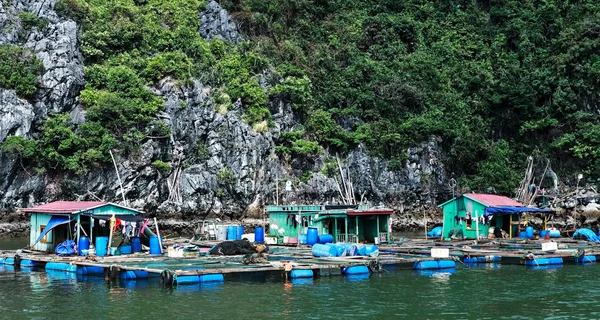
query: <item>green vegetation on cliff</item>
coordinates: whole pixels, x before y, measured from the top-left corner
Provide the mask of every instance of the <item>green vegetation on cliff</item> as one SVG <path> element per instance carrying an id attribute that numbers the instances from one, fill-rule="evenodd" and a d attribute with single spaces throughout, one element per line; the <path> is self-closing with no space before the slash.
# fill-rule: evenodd
<path id="1" fill-rule="evenodd" d="M 465 1 L 356 1 L 350 0 L 288 1 L 226 0 L 225 5 L 241 23 L 243 33 L 249 35 L 260 55 L 268 56 L 277 65 L 293 65 L 297 73 L 311 80 L 313 93 L 299 110 L 304 113 L 307 132 L 311 138 L 330 148 L 345 150 L 364 142 L 371 152 L 401 162 L 407 146 L 435 135 L 442 137 L 446 165 L 476 191 L 493 185 L 499 192 L 510 192 L 518 184 L 526 156 L 534 152 L 548 156 L 555 167 L 565 170 L 581 170 L 595 176 L 600 175 L 600 133 L 598 108 L 600 83 L 600 5 L 594 1 L 477 0 Z"/>
<path id="2" fill-rule="evenodd" d="M 565 171 L 580 170 L 594 176 L 600 175 L 600 131 L 598 110 L 600 86 L 600 5 L 594 1 L 478 0 L 457 1 L 393 0 L 284 0 L 280 1 L 224 0 L 220 3 L 230 11 L 248 41 L 237 46 L 217 40 L 209 41 L 200 39 L 198 13 L 207 3 L 196 0 L 59 0 L 56 6 L 58 13 L 81 23 L 81 50 L 85 57 L 87 85 L 81 94 L 81 101 L 87 111 L 88 123 L 77 127 L 65 124 L 60 115 L 44 124 L 39 142 L 43 153 L 29 154 L 31 142 L 14 140 L 2 148 L 39 162 L 77 171 L 106 160 L 102 150 L 115 147 L 127 149 L 136 145 L 154 129 L 155 114 L 162 109 L 162 100 L 147 89 L 168 75 L 183 86 L 195 78 L 215 88 L 212 99 L 219 111 L 224 112 L 232 102 L 240 98 L 244 107 L 244 119 L 258 131 L 266 130 L 271 122 L 267 101 L 275 96 L 290 102 L 303 123 L 303 129 L 282 134 L 277 151 L 288 157 L 311 156 L 325 148 L 344 153 L 363 142 L 373 154 L 389 159 L 399 168 L 406 159 L 406 147 L 435 135 L 442 138 L 443 163 L 474 191 L 494 186 L 498 192 L 510 193 L 518 183 L 526 156 L 535 152 L 551 159 L 554 167 Z M 280 83 L 267 90 L 259 85 L 258 76 L 271 67 Z M 44 140 L 45 130 L 57 130 L 68 143 Z"/>
<path id="3" fill-rule="evenodd" d="M 2 44 L 0 47 L 0 87 L 15 90 L 18 96 L 26 98 L 32 96 L 36 89 L 39 81 L 38 76 L 43 70 L 42 64 L 32 52 L 14 45 Z"/>

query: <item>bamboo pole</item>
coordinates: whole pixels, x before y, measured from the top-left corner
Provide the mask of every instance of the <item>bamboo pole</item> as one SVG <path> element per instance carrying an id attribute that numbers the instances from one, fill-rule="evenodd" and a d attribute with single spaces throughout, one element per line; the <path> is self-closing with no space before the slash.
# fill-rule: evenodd
<path id="1" fill-rule="evenodd" d="M 107 251 L 110 256 L 110 247 L 112 240 L 114 227 L 116 223 L 116 219 L 114 213 L 111 218 L 109 220 L 109 226 L 110 230 L 109 239 L 107 246 Z"/>
<path id="2" fill-rule="evenodd" d="M 163 253 L 162 244 L 161 236 L 160 235 L 159 228 L 158 226 L 156 217 L 154 217 L 154 220 L 157 233 L 159 245 L 161 255 Z"/>
<path id="3" fill-rule="evenodd" d="M 128 205 L 126 201 L 125 195 L 120 176 L 117 166 L 117 165 L 111 150 L 109 150 L 110 155 L 114 165 L 117 176 L 121 191 L 122 194 L 123 204 L 127 206 Z"/>

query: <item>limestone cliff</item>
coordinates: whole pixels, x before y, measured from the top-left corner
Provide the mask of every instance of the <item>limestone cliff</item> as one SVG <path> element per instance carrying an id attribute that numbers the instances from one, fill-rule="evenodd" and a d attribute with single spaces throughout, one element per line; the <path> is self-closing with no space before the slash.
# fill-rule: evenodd
<path id="1" fill-rule="evenodd" d="M 229 110 L 222 110 L 211 101 L 209 94 L 213 89 L 196 80 L 189 84 L 180 84 L 167 77 L 150 88 L 164 100 L 164 111 L 156 116 L 172 131 L 168 136 L 144 138 L 140 153 L 124 157 L 117 153 L 117 167 L 121 177 L 127 205 L 143 210 L 147 215 L 163 217 L 163 226 L 178 232 L 190 234 L 194 222 L 210 216 L 235 219 L 260 216 L 264 205 L 274 203 L 276 198 L 285 203 L 337 203 L 340 199 L 335 179 L 321 172 L 327 158 L 336 156 L 326 150 L 318 156 L 298 159 L 283 159 L 276 153 L 275 148 L 282 132 L 294 129 L 299 124 L 290 103 L 279 99 L 268 101 L 275 125 L 264 132 L 258 132 L 242 120 L 242 104 L 237 100 Z M 0 142 L 10 135 L 35 136 L 40 121 L 56 112 L 70 112 L 74 123 L 85 122 L 85 110 L 78 103 L 78 95 L 84 84 L 83 61 L 78 42 L 78 27 L 75 22 L 58 17 L 54 11 L 54 0 L 42 1 L 15 0 L 9 5 L 0 4 L 0 44 L 11 43 L 31 49 L 44 65 L 39 88 L 31 101 L 20 99 L 13 90 L 0 89 Z M 401 167 L 392 169 L 388 161 L 370 155 L 364 146 L 360 146 L 341 159 L 349 168 L 358 200 L 396 209 L 395 228 L 417 228 L 422 222 L 422 209 L 431 213 L 439 198 L 447 194 L 446 173 L 441 159 L 440 142 L 435 137 L 407 149 L 408 158 Z M 39 174 L 30 171 L 17 159 L 0 153 L 0 210 L 6 217 L 16 209 L 55 200 L 88 200 L 95 199 L 123 203 L 121 190 L 113 164 L 108 164 L 80 175 L 50 172 Z M 217 37 L 236 43 L 243 41 L 233 21 L 216 2 L 210 2 L 205 11 L 199 12 L 200 35 L 208 40 Z M 20 24 L 16 10 L 26 10 L 50 21 L 44 30 L 33 29 L 24 40 L 19 39 Z M 168 160 L 170 167 L 167 172 L 158 170 L 151 163 L 158 158 Z M 293 181 L 293 190 L 288 192 L 281 190 L 287 180 Z M 266 76 L 262 85 L 268 87 L 276 81 Z M 308 179 L 298 179 L 307 171 L 311 173 Z M 429 221 L 438 221 L 434 214 Z M 281 194 L 276 195 L 277 183 Z"/>

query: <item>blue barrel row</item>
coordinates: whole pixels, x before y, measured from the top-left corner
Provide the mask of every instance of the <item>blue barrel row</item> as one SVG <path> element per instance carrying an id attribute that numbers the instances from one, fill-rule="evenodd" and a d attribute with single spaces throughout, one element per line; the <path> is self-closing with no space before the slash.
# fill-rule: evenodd
<path id="1" fill-rule="evenodd" d="M 455 268 L 457 266 L 456 265 L 455 261 L 451 260 L 431 260 L 429 261 L 425 261 L 415 262 L 413 266 L 413 269 L 420 270 L 441 269 L 451 268 Z"/>
<path id="2" fill-rule="evenodd" d="M 501 261 L 501 257 L 497 256 L 484 256 L 482 257 L 465 257 L 462 261 L 467 264 L 488 263 L 492 263 L 499 262 Z"/>
<path id="3" fill-rule="evenodd" d="M 337 243 L 335 244 L 329 243 L 325 244 L 314 244 L 312 248 L 312 252 L 313 256 L 318 257 L 330 257 L 353 256 L 368 256 L 375 257 L 379 255 L 379 248 L 374 245 L 360 245 L 358 246 L 354 244 L 344 243 Z"/>
<path id="4" fill-rule="evenodd" d="M 539 258 L 528 260 L 526 260 L 526 265 L 529 266 L 534 266 L 555 265 L 562 265 L 563 263 L 563 259 L 559 257 L 554 257 L 556 258 Z"/>
<path id="5" fill-rule="evenodd" d="M 177 277 L 176 281 L 178 285 L 185 284 L 201 283 L 212 282 L 223 282 L 224 278 L 223 274 L 208 274 L 204 275 L 187 275 L 177 276 Z"/>

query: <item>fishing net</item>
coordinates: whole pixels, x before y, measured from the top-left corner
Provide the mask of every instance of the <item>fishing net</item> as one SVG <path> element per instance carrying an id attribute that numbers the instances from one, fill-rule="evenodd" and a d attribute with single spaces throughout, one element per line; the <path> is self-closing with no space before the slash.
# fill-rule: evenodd
<path id="1" fill-rule="evenodd" d="M 234 255 L 247 254 L 251 254 L 255 252 L 254 246 L 246 239 L 241 240 L 227 241 L 222 242 L 211 249 L 210 252 L 211 255 Z"/>

